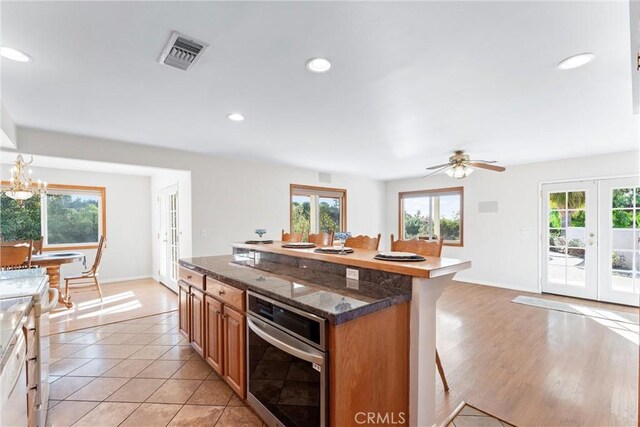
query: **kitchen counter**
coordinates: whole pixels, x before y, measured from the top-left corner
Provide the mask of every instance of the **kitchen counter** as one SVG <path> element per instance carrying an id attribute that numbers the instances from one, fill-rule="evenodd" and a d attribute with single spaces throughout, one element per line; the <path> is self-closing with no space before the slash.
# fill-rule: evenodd
<path id="1" fill-rule="evenodd" d="M 0 271 L 0 299 L 19 297 L 36 294 L 42 286 L 46 285 L 47 281 L 46 270 L 43 268 L 31 268 L 33 269 L 12 270 Z"/>
<path id="2" fill-rule="evenodd" d="M 11 352 L 9 351 L 12 342 L 15 335 L 22 332 L 21 326 L 23 319 L 29 312 L 33 304 L 32 297 L 24 297 L 12 298 L 0 300 L 0 373 L 7 362 L 7 358 Z"/>
<path id="3" fill-rule="evenodd" d="M 226 256 L 216 256 L 181 259 L 180 264 L 220 281 L 244 290 L 248 289 L 324 318 L 332 324 L 337 325 L 406 301 L 411 300 L 411 281 L 399 279 L 385 282 L 346 279 L 343 275 L 320 273 L 316 270 L 295 265 L 272 262 L 268 260 L 251 258 L 243 254 Z"/>
<path id="4" fill-rule="evenodd" d="M 326 262 L 391 273 L 395 273 L 412 277 L 429 278 L 436 278 L 460 271 L 471 267 L 471 262 L 454 259 L 437 257 L 426 257 L 426 261 L 416 262 L 398 262 L 378 260 L 373 257 L 381 251 L 373 250 L 356 249 L 353 253 L 345 255 L 316 253 L 313 249 L 302 249 L 282 248 L 282 242 L 276 241 L 270 244 L 257 244 L 235 243 L 231 245 L 236 249 L 264 252 L 300 258 Z"/>

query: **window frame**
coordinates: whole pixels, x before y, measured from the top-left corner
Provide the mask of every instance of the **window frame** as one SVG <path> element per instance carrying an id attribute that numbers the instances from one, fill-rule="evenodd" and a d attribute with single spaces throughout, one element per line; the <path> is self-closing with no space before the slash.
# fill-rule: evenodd
<path id="1" fill-rule="evenodd" d="M 321 193 L 340 193 L 341 202 L 340 229 L 341 233 L 347 231 L 347 190 L 345 189 L 297 184 L 290 184 L 289 205 L 290 220 L 289 231 L 293 233 L 293 198 L 296 190 L 300 190 Z"/>
<path id="2" fill-rule="evenodd" d="M 106 187 L 96 186 L 71 185 L 65 184 L 48 184 L 47 189 L 49 194 L 49 190 L 62 190 L 64 192 L 85 192 L 94 194 L 98 193 L 99 197 L 98 208 L 99 208 L 98 223 L 98 227 L 102 235 L 106 236 Z M 41 215 L 40 232 L 43 239 L 43 244 L 42 251 L 49 251 L 71 250 L 82 249 L 96 249 L 99 242 L 91 243 L 65 244 L 49 245 L 46 233 L 47 224 L 46 202 L 43 203 L 41 198 Z M 9 185 L 9 181 L 0 181 L 3 188 Z M 53 195 L 58 193 L 56 191 L 52 191 Z M 47 197 L 45 195 L 40 197 Z"/>
<path id="3" fill-rule="evenodd" d="M 453 187 L 407 191 L 398 193 L 398 239 L 403 239 L 404 235 L 403 231 L 404 225 L 403 198 L 409 195 L 413 196 L 418 195 L 431 196 L 440 193 L 459 193 L 460 199 L 460 237 L 459 241 L 444 240 L 443 246 L 458 247 L 464 247 L 464 189 L 463 185 L 458 187 Z"/>

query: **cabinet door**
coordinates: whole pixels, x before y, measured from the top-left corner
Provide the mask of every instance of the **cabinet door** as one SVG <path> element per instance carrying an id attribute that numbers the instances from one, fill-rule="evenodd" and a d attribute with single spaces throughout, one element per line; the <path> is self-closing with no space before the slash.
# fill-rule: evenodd
<path id="1" fill-rule="evenodd" d="M 190 332 L 189 321 L 190 317 L 189 308 L 189 286 L 180 280 L 179 285 L 179 331 L 185 338 L 190 339 Z"/>
<path id="2" fill-rule="evenodd" d="M 223 375 L 223 349 L 224 343 L 223 320 L 223 304 L 208 295 L 205 295 L 205 359 L 218 374 Z"/>
<path id="3" fill-rule="evenodd" d="M 245 316 L 227 306 L 224 306 L 224 355 L 223 359 L 224 363 L 224 378 L 231 388 L 244 399 L 246 382 L 245 379 Z"/>
<path id="4" fill-rule="evenodd" d="M 191 301 L 190 305 L 191 323 L 191 340 L 193 347 L 201 356 L 203 355 L 204 321 L 204 294 L 200 291 L 192 287 L 190 290 Z"/>

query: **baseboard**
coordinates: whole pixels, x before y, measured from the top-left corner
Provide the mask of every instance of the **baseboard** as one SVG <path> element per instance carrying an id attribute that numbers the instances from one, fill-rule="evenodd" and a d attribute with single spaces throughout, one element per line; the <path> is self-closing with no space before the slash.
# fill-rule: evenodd
<path id="1" fill-rule="evenodd" d="M 119 282 L 138 280 L 147 279 L 153 279 L 153 275 L 143 275 L 141 276 L 135 276 L 119 278 L 111 279 L 104 280 L 100 279 L 100 284 L 107 284 Z"/>
<path id="2" fill-rule="evenodd" d="M 479 280 L 474 279 L 454 279 L 454 281 L 458 281 L 460 282 L 480 285 L 500 288 L 513 290 L 517 291 L 533 293 L 538 294 L 540 293 L 538 289 L 534 289 L 522 287 L 515 286 L 510 284 L 506 284 L 494 282 L 490 282 Z"/>

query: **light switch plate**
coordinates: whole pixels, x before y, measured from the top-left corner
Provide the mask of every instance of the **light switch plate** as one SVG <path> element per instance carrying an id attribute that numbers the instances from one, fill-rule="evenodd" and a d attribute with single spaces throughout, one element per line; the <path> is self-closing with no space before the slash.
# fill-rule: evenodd
<path id="1" fill-rule="evenodd" d="M 359 280 L 359 271 L 360 270 L 347 268 L 346 271 L 346 278 L 348 279 L 357 280 L 355 281 Z"/>

